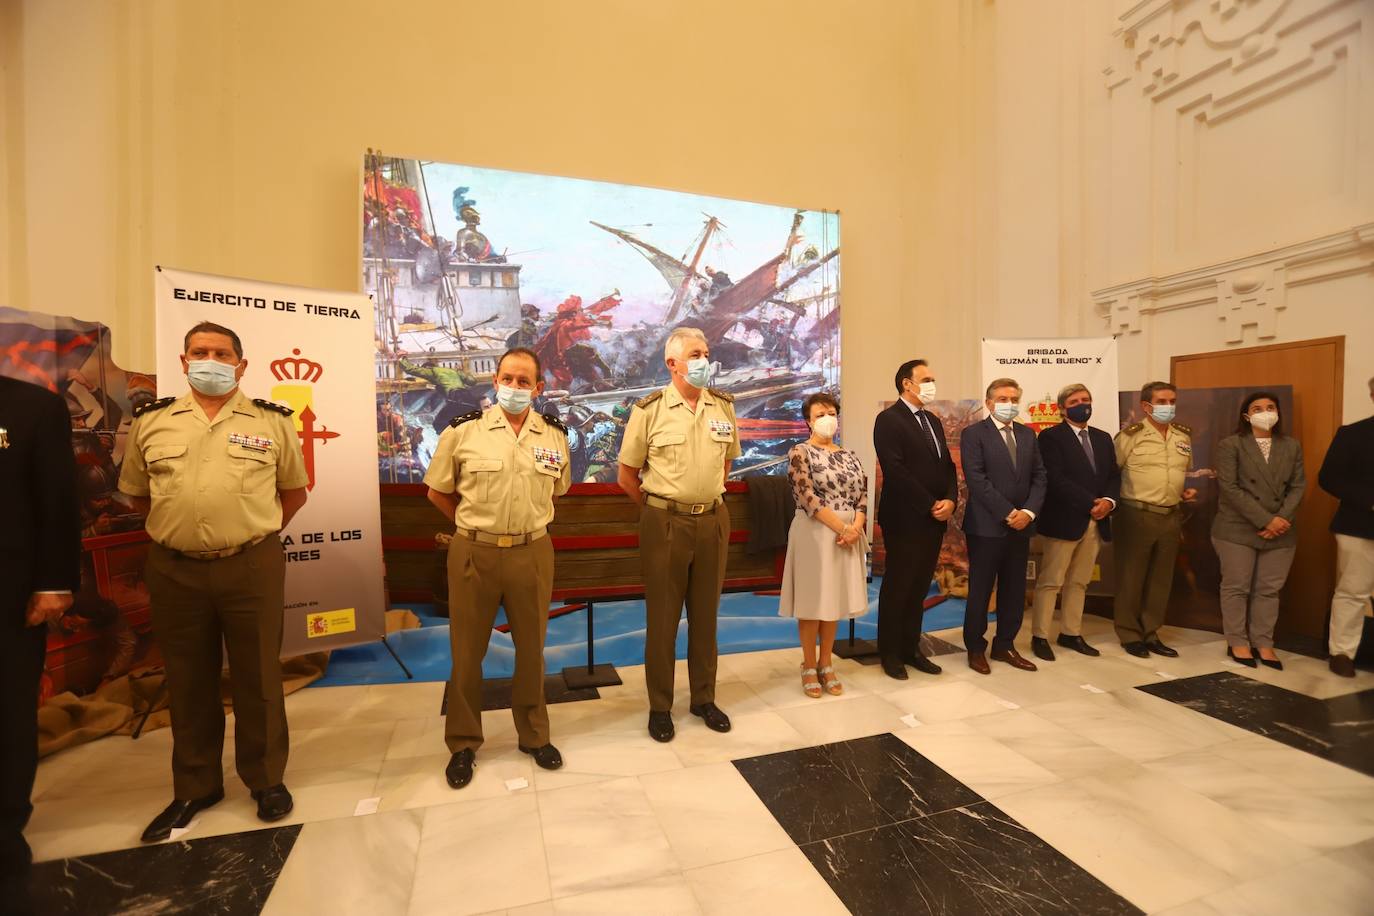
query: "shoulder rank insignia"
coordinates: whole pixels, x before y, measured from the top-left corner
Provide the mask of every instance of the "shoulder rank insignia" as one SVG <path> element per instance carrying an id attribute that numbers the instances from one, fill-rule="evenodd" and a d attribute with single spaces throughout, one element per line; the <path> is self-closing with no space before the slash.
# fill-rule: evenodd
<path id="1" fill-rule="evenodd" d="M 720 389 L 711 387 L 707 389 L 713 396 L 729 403 L 732 403 L 735 399 L 734 395 Z"/>
<path id="2" fill-rule="evenodd" d="M 1191 427 L 1175 422 L 1170 424 L 1173 428 L 1186 435 L 1192 436 L 1192 431 Z"/>
<path id="3" fill-rule="evenodd" d="M 548 424 L 562 432 L 566 436 L 568 431 L 566 426 L 556 414 L 552 412 L 541 414 L 543 420 Z"/>
<path id="4" fill-rule="evenodd" d="M 133 413 L 134 417 L 139 417 L 147 413 L 166 408 L 175 402 L 178 399 L 174 397 L 166 397 L 145 403 L 134 408 Z"/>
<path id="5" fill-rule="evenodd" d="M 644 409 L 651 405 L 658 400 L 663 397 L 664 391 L 665 390 L 661 389 L 648 395 L 636 402 L 635 406 Z"/>
<path id="6" fill-rule="evenodd" d="M 1134 435 L 1143 429 L 1144 424 L 1140 422 L 1136 422 L 1122 429 L 1120 433 L 1127 435 Z"/>
<path id="7" fill-rule="evenodd" d="M 252 400 L 253 404 L 263 409 L 275 412 L 287 417 L 293 416 L 294 410 L 291 408 L 269 400 L 256 398 Z"/>
<path id="8" fill-rule="evenodd" d="M 480 410 L 476 410 L 454 417 L 449 422 L 450 427 L 455 428 L 467 422 L 473 421 L 481 418 L 484 413 Z"/>

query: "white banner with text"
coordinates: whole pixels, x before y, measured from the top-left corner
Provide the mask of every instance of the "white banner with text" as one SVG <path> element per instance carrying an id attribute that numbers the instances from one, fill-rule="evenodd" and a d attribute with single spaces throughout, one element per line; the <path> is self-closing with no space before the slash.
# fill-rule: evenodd
<path id="1" fill-rule="evenodd" d="M 1118 378 L 1118 359 L 1117 340 L 1113 337 L 1059 338 L 983 339 L 982 354 L 983 387 L 1000 378 L 1014 378 L 1022 388 L 1020 421 L 1039 431 L 1062 421 L 1057 403 L 1058 392 L 1070 384 L 1081 383 L 1087 387 L 1093 398 L 1093 411 L 1090 424 L 1114 436 L 1119 429 Z"/>

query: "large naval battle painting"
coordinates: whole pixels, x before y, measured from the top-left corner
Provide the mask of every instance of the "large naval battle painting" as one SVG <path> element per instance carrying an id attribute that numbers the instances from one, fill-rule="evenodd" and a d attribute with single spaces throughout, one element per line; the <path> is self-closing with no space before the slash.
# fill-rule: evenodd
<path id="1" fill-rule="evenodd" d="M 706 332 L 716 367 L 713 385 L 735 394 L 743 451 L 731 474 L 784 473 L 787 449 L 808 433 L 797 412 L 803 398 L 820 389 L 839 394 L 839 215 L 651 189 L 369 154 L 364 164 L 363 215 L 363 285 L 376 301 L 379 477 L 383 483 L 419 483 L 442 430 L 454 416 L 491 404 L 492 378 L 499 355 L 510 346 L 529 346 L 540 355 L 547 389 L 535 407 L 559 415 L 570 430 L 575 482 L 614 482 L 622 429 L 634 402 L 667 382 L 662 346 L 673 327 L 694 326 Z"/>

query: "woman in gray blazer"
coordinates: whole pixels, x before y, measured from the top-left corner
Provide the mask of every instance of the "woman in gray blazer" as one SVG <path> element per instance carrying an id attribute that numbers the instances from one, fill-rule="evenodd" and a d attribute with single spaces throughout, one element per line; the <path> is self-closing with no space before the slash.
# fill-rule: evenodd
<path id="1" fill-rule="evenodd" d="M 1274 651 L 1273 634 L 1279 608 L 1279 592 L 1287 579 L 1296 548 L 1296 532 L 1292 525 L 1306 485 L 1301 446 L 1296 439 L 1282 434 L 1278 398 L 1272 392 L 1252 392 L 1242 403 L 1238 431 L 1219 442 L 1215 458 L 1220 500 L 1211 535 L 1221 566 L 1220 603 L 1229 656 L 1247 667 L 1257 667 L 1255 652 L 1266 666 L 1283 669 Z"/>

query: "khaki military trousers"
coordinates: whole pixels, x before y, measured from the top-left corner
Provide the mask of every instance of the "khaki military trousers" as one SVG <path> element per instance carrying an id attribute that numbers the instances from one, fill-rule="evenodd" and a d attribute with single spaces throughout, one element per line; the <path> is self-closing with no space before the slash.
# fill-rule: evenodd
<path id="1" fill-rule="evenodd" d="M 480 747 L 484 740 L 482 725 L 482 662 L 487 652 L 498 607 L 504 607 L 514 645 L 515 661 L 511 709 L 520 745 L 535 749 L 551 742 L 544 690 L 544 648 L 553 581 L 554 551 L 548 535 L 527 544 L 507 548 L 475 542 L 459 536 L 451 542 L 448 558 L 450 638 L 453 663 L 448 692 L 445 738 L 450 753 Z"/>
<path id="2" fill-rule="evenodd" d="M 651 712 L 669 712 L 673 704 L 677 637 L 685 601 L 688 620 L 688 669 L 691 706 L 714 702 L 717 665 L 717 621 L 721 591 L 724 582 L 730 526 L 728 511 L 722 500 L 713 511 L 694 516 L 644 505 L 640 518 L 640 549 L 646 597 L 645 661 L 647 689 Z"/>
<path id="3" fill-rule="evenodd" d="M 1080 636 L 1087 587 L 1091 580 L 1101 541 L 1096 521 L 1091 521 L 1080 540 L 1069 540 L 1041 537 L 1042 557 L 1034 594 L 1032 622 L 1034 637 L 1048 639 L 1057 597 L 1061 608 L 1061 635 Z"/>
<path id="4" fill-rule="evenodd" d="M 1114 604 L 1115 629 L 1122 644 L 1156 640 L 1158 630 L 1164 623 L 1173 582 L 1175 562 L 1180 547 L 1183 513 L 1178 509 L 1166 515 L 1141 510 L 1123 502 L 1113 516 L 1113 546 L 1116 577 L 1116 592 Z"/>
<path id="5" fill-rule="evenodd" d="M 235 767 L 249 790 L 264 789 L 282 783 L 290 748 L 279 658 L 282 644 L 285 562 L 279 537 L 274 534 L 238 555 L 202 562 L 156 544 L 150 546 L 144 575 L 150 592 L 152 626 L 164 659 L 172 722 L 174 791 L 176 799 L 192 801 L 222 788 L 225 716 L 221 698 L 222 647 L 227 650 L 235 724 Z"/>

